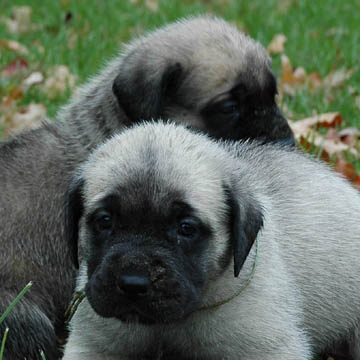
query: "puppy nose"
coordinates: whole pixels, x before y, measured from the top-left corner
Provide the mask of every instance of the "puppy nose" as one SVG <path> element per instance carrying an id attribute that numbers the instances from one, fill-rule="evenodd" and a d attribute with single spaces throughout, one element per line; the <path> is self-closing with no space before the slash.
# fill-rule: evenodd
<path id="1" fill-rule="evenodd" d="M 118 280 L 118 285 L 122 292 L 126 295 L 132 297 L 142 296 L 146 295 L 149 291 L 151 287 L 150 279 L 146 276 L 140 275 L 121 275 Z"/>

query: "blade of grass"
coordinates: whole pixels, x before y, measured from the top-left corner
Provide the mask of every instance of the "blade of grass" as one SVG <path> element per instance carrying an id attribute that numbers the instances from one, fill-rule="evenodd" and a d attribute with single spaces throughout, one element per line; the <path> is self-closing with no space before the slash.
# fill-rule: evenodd
<path id="1" fill-rule="evenodd" d="M 32 282 L 29 282 L 21 291 L 16 297 L 14 300 L 0 317 L 0 325 L 4 321 L 7 316 L 12 309 L 21 299 L 31 287 L 32 286 Z"/>
<path id="2" fill-rule="evenodd" d="M 9 330 L 9 328 L 6 328 L 4 332 L 4 334 L 2 340 L 0 354 L 0 360 L 4 359 L 3 358 L 3 355 L 5 347 L 5 344 Z"/>

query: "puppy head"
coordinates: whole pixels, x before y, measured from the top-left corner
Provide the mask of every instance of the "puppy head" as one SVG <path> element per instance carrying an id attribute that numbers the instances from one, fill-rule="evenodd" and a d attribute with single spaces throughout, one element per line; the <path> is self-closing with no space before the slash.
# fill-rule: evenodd
<path id="1" fill-rule="evenodd" d="M 234 26 L 218 18 L 203 16 L 180 21 L 169 25 L 131 43 L 126 48 L 120 71 L 113 85 L 113 91 L 119 103 L 131 121 L 137 121 L 160 118 L 167 119 L 205 131 L 215 138 L 234 139 L 258 138 L 265 142 L 277 141 L 284 143 L 294 144 L 293 134 L 287 122 L 280 112 L 275 102 L 276 82 L 272 72 L 270 59 L 261 45 L 242 33 Z"/>
<path id="2" fill-rule="evenodd" d="M 69 240 L 77 262 L 77 245 L 79 240 L 79 254 L 84 283 L 88 300 L 97 313 L 105 317 L 115 317 L 124 321 L 138 321 L 146 324 L 175 322 L 183 319 L 198 308 L 204 291 L 209 283 L 227 271 L 234 257 L 234 271 L 237 276 L 262 225 L 262 212 L 247 189 L 241 197 L 231 184 L 233 159 L 224 149 L 204 136 L 192 133 L 183 127 L 160 123 L 135 127 L 111 139 L 92 154 L 71 187 L 69 195 L 68 220 Z M 78 226 L 80 217 L 80 231 Z"/>

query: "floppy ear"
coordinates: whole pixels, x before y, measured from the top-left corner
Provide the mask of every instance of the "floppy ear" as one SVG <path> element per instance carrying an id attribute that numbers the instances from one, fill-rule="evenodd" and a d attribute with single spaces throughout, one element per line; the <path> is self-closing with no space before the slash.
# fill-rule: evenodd
<path id="1" fill-rule="evenodd" d="M 79 221 L 83 213 L 83 192 L 84 180 L 79 177 L 72 179 L 67 194 L 66 204 L 65 211 L 65 221 L 66 225 L 65 228 L 65 232 L 74 266 L 78 269 L 79 268 L 78 255 L 78 243 Z"/>
<path id="2" fill-rule="evenodd" d="M 142 68 L 136 63 L 126 67 L 126 63 L 131 61 L 131 56 L 125 59 L 120 73 L 113 82 L 113 92 L 117 99 L 119 104 L 131 122 L 135 122 L 145 120 L 157 119 L 161 117 L 166 102 L 166 98 L 172 95 L 177 89 L 180 82 L 180 76 L 182 72 L 182 67 L 180 63 L 167 64 L 161 72 L 158 68 L 146 67 Z"/>
<path id="3" fill-rule="evenodd" d="M 263 215 L 261 207 L 256 200 L 247 195 L 245 199 L 238 199 L 234 194 L 232 190 L 227 189 L 230 212 L 231 242 L 232 242 L 234 261 L 234 276 L 237 277 L 242 267 L 259 232 L 263 225 Z"/>

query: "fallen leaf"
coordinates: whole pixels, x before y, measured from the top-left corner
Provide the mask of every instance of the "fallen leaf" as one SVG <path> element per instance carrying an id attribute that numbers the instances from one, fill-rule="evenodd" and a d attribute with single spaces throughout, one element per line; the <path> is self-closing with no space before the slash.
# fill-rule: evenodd
<path id="1" fill-rule="evenodd" d="M 29 51 L 26 46 L 16 41 L 12 40 L 0 39 L 0 48 L 7 49 L 15 52 L 19 54 L 20 55 L 28 55 L 29 53 Z"/>
<path id="2" fill-rule="evenodd" d="M 12 114 L 7 116 L 5 120 L 5 126 L 4 131 L 5 135 L 14 134 L 19 133 L 25 129 L 32 129 L 40 127 L 46 117 L 46 107 L 42 104 L 37 104 L 33 103 L 23 107 L 16 112 Z"/>
<path id="3" fill-rule="evenodd" d="M 336 159 L 335 166 L 335 170 L 340 173 L 342 173 L 345 177 L 351 181 L 355 180 L 358 175 L 356 172 L 355 167 L 351 164 L 346 162 L 341 158 L 340 157 Z"/>
<path id="4" fill-rule="evenodd" d="M 346 144 L 351 145 L 355 145 L 357 141 L 360 137 L 360 130 L 356 128 L 345 128 L 338 132 L 337 136 L 340 141 Z"/>
<path id="5" fill-rule="evenodd" d="M 350 150 L 351 150 L 349 146 L 336 140 L 326 139 L 325 140 L 319 136 L 315 138 L 314 144 L 317 146 L 322 148 L 331 156 L 335 154 L 339 154 L 345 151 Z"/>
<path id="6" fill-rule="evenodd" d="M 34 72 L 24 80 L 22 85 L 26 88 L 27 88 L 33 85 L 42 83 L 44 79 L 44 78 L 41 72 Z"/>
<path id="7" fill-rule="evenodd" d="M 284 54 L 282 54 L 281 57 L 281 75 L 279 83 L 279 92 L 287 94 L 293 96 L 295 95 L 295 90 L 294 86 L 295 80 L 292 65 L 289 58 Z"/>
<path id="8" fill-rule="evenodd" d="M 316 91 L 317 90 L 321 87 L 322 83 L 321 77 L 319 73 L 315 72 L 314 72 L 310 74 L 309 73 L 307 80 L 309 85 L 309 89 L 312 91 Z"/>
<path id="9" fill-rule="evenodd" d="M 44 90 L 46 94 L 49 99 L 53 99 L 57 96 L 64 93 L 68 89 L 72 89 L 75 85 L 75 76 L 71 74 L 67 66 L 63 65 L 57 65 L 48 71 L 48 75 L 45 82 L 44 86 Z"/>
<path id="10" fill-rule="evenodd" d="M 353 180 L 352 182 L 353 186 L 359 190 L 360 190 L 360 175 L 357 175 Z"/>
<path id="11" fill-rule="evenodd" d="M 6 65 L 6 66 L 2 71 L 2 75 L 5 76 L 11 76 L 20 71 L 22 71 L 28 68 L 28 62 L 25 60 L 21 58 L 16 58 Z"/>
<path id="12" fill-rule="evenodd" d="M 331 113 L 326 113 L 314 116 L 300 120 L 296 121 L 289 121 L 290 126 L 293 131 L 296 139 L 300 138 L 301 136 L 305 136 L 311 131 L 315 128 L 316 129 L 321 127 L 330 128 L 336 127 L 342 123 L 342 118 L 340 113 L 336 112 L 329 112 Z"/>
<path id="13" fill-rule="evenodd" d="M 294 81 L 297 84 L 301 84 L 305 83 L 307 77 L 306 70 L 302 67 L 297 67 L 293 73 Z"/>
<path id="14" fill-rule="evenodd" d="M 286 83 L 291 85 L 294 83 L 294 79 L 292 65 L 289 58 L 284 54 L 281 57 L 281 69 L 282 69 L 281 73 L 281 77 L 280 81 L 283 83 Z"/>
<path id="15" fill-rule="evenodd" d="M 28 32 L 39 28 L 31 23 L 32 9 L 30 6 L 15 6 L 12 10 L 12 14 L 11 18 L 2 17 L 1 20 L 7 27 L 7 28 L 10 33 L 19 34 L 27 33 Z"/>
<path id="16" fill-rule="evenodd" d="M 342 87 L 345 83 L 352 75 L 355 71 L 355 69 L 348 69 L 342 68 L 335 71 L 330 72 L 323 80 L 323 86 L 325 89 L 329 89 L 338 88 Z"/>
<path id="17" fill-rule="evenodd" d="M 271 41 L 267 49 L 267 50 L 270 55 L 275 54 L 283 53 L 285 50 L 285 44 L 287 40 L 287 37 L 283 34 L 276 34 Z"/>
<path id="18" fill-rule="evenodd" d="M 21 99 L 23 97 L 23 93 L 22 89 L 21 89 L 18 87 L 14 87 L 10 89 L 9 94 L 9 95 L 12 99 L 17 100 Z"/>
<path id="19" fill-rule="evenodd" d="M 157 12 L 159 7 L 159 0 L 145 0 L 145 5 L 149 10 L 153 12 Z"/>

